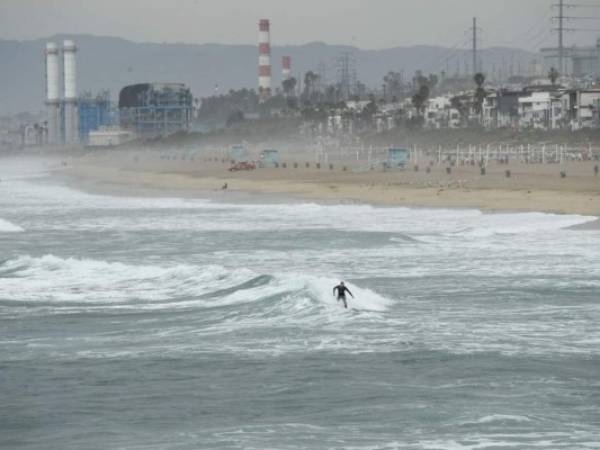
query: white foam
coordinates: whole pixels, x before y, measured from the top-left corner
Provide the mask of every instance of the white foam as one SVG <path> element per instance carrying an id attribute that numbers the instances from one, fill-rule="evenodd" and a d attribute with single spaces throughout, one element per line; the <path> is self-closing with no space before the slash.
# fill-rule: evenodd
<path id="1" fill-rule="evenodd" d="M 0 232 L 24 232 L 25 230 L 21 227 L 6 220 L 2 219 L 0 219 Z"/>
<path id="2" fill-rule="evenodd" d="M 351 283 L 345 283 L 354 296 L 354 298 L 348 296 L 347 300 L 351 308 L 367 311 L 385 311 L 391 305 L 392 301 L 376 293 L 369 289 L 359 287 Z M 333 294 L 333 287 L 340 282 L 330 278 L 310 277 L 303 277 L 306 284 L 306 288 L 317 298 L 325 304 L 331 306 L 340 306 Z"/>
<path id="3" fill-rule="evenodd" d="M 594 217 L 537 213 L 517 213 L 485 214 L 477 210 L 459 209 L 434 209 L 384 208 L 367 205 L 323 205 L 312 203 L 278 204 L 228 204 L 199 199 L 116 197 L 83 193 L 63 186 L 40 185 L 33 181 L 16 180 L 2 186 L 7 195 L 3 196 L 0 205 L 22 213 L 53 212 L 58 209 L 65 213 L 60 217 L 44 218 L 43 227 L 51 229 L 172 230 L 224 231 L 279 230 L 329 230 L 400 233 L 408 239 L 418 239 L 425 232 L 429 235 L 468 239 L 484 238 L 494 235 L 518 234 L 522 235 L 549 232 L 595 220 Z M 159 220 L 150 220 L 135 213 L 140 210 L 146 210 Z M 167 209 L 173 214 L 161 214 Z M 90 211 L 93 215 L 81 214 Z"/>
<path id="4" fill-rule="evenodd" d="M 490 415 L 477 419 L 477 423 L 483 423 L 504 422 L 531 422 L 531 419 L 525 416 L 513 415 L 494 414 Z"/>
<path id="5" fill-rule="evenodd" d="M 51 255 L 40 257 L 23 256 L 9 261 L 1 266 L 0 270 L 15 272 L 18 278 L 8 277 L 0 280 L 0 292 L 3 298 L 30 301 L 40 300 L 60 302 L 87 302 L 116 303 L 134 300 L 149 301 L 167 300 L 174 297 L 200 295 L 218 287 L 218 282 L 235 284 L 247 279 L 249 272 L 244 270 L 228 271 L 218 266 L 207 266 L 177 265 L 171 266 L 135 265 L 87 259 L 61 258 Z"/>
<path id="6" fill-rule="evenodd" d="M 29 301 L 41 300 L 62 303 L 74 302 L 112 304 L 145 301 L 153 308 L 195 306 L 223 306 L 246 303 L 275 296 L 283 296 L 291 292 L 296 297 L 281 310 L 289 310 L 300 305 L 304 308 L 314 306 L 335 306 L 336 302 L 331 291 L 336 282 L 333 278 L 321 278 L 309 275 L 288 273 L 270 274 L 266 282 L 235 288 L 256 279 L 261 274 L 246 268 L 229 269 L 215 265 L 136 265 L 87 259 L 63 258 L 52 255 L 46 255 L 41 257 L 22 256 L 6 262 L 0 267 L 0 271 L 15 273 L 16 277 L 0 278 L 0 295 L 6 299 Z M 356 298 L 350 300 L 353 307 L 368 311 L 384 311 L 391 302 L 373 291 L 348 284 Z M 198 298 L 208 293 L 218 292 L 225 289 L 224 293 L 206 298 Z"/>

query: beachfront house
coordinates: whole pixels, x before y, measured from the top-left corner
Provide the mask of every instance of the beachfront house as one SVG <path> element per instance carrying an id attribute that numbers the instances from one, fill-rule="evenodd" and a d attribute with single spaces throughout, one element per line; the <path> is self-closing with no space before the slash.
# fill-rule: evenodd
<path id="1" fill-rule="evenodd" d="M 598 121 L 594 119 L 597 114 L 597 109 L 600 102 L 600 89 L 593 89 L 591 90 L 572 90 L 565 93 L 562 98 L 563 106 L 568 115 L 569 126 L 571 130 L 578 130 L 584 128 L 598 127 Z"/>
<path id="2" fill-rule="evenodd" d="M 563 110 L 562 93 L 554 91 L 539 91 L 535 92 L 531 92 L 527 95 L 518 98 L 519 124 L 520 128 L 528 128 L 544 130 L 552 130 L 560 128 L 563 117 Z"/>
<path id="3" fill-rule="evenodd" d="M 519 125 L 519 98 L 527 94 L 522 91 L 499 90 L 489 94 L 484 101 L 483 108 L 483 115 L 482 122 L 484 126 L 489 129 L 502 128 L 517 128 Z"/>
<path id="4" fill-rule="evenodd" d="M 451 97 L 445 96 L 439 96 L 428 100 L 427 105 L 425 109 L 424 124 L 425 127 L 430 129 L 453 128 L 460 128 L 460 114 L 458 110 L 452 107 Z"/>

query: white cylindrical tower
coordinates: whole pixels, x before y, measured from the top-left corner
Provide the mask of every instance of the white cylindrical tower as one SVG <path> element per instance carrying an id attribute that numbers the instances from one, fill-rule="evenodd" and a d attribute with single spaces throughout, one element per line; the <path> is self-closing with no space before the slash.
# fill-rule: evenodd
<path id="1" fill-rule="evenodd" d="M 260 95 L 263 100 L 269 98 L 271 94 L 271 63 L 270 58 L 271 54 L 270 43 L 270 22 L 266 18 L 259 21 L 259 87 Z"/>
<path id="2" fill-rule="evenodd" d="M 283 56 L 282 61 L 282 74 L 283 80 L 287 80 L 291 78 L 291 57 L 289 56 Z"/>
<path id="3" fill-rule="evenodd" d="M 60 129 L 59 120 L 60 104 L 59 67 L 59 50 L 57 44 L 50 42 L 46 44 L 45 56 L 46 60 L 46 102 L 48 115 L 47 119 L 48 125 L 48 144 L 55 145 L 59 143 Z"/>
<path id="4" fill-rule="evenodd" d="M 66 145 L 78 143 L 78 124 L 77 109 L 76 62 L 75 54 L 77 49 L 74 42 L 66 39 L 63 43 L 63 63 L 64 93 L 65 141 Z"/>
<path id="5" fill-rule="evenodd" d="M 65 101 L 75 101 L 77 96 L 76 91 L 77 90 L 76 83 L 76 65 L 75 54 L 77 49 L 74 42 L 70 40 L 65 40 L 63 44 L 64 72 L 64 97 Z"/>

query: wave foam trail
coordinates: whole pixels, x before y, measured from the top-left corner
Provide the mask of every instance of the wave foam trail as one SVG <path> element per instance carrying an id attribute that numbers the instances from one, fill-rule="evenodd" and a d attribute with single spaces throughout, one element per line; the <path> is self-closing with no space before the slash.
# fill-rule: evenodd
<path id="1" fill-rule="evenodd" d="M 286 314 L 290 313 L 314 314 L 322 309 L 337 306 L 331 291 L 336 281 L 303 274 L 260 274 L 245 268 L 230 269 L 214 265 L 205 266 L 185 265 L 164 266 L 152 265 L 135 265 L 86 259 L 62 258 L 52 255 L 39 257 L 22 256 L 0 264 L 0 299 L 13 301 L 48 302 L 53 305 L 71 305 L 75 303 L 90 306 L 117 307 L 124 306 L 146 309 L 154 309 L 186 307 L 215 308 L 257 303 L 247 314 Z M 353 307 L 368 311 L 384 311 L 390 301 L 370 290 L 350 285 L 356 299 L 350 299 Z"/>
<path id="2" fill-rule="evenodd" d="M 596 220 L 596 217 L 576 215 L 564 215 L 544 213 L 534 213 L 480 213 L 477 221 L 474 226 L 466 228 L 461 228 L 462 224 L 455 230 L 446 234 L 479 238 L 483 238 L 495 235 L 502 235 L 523 234 L 556 231 Z"/>
<path id="3" fill-rule="evenodd" d="M 359 287 L 351 283 L 347 283 L 348 287 L 353 294 L 355 298 L 349 297 L 348 301 L 352 307 L 360 310 L 373 311 L 385 311 L 392 301 L 368 289 Z M 333 286 L 338 283 L 331 279 L 304 276 L 307 290 L 311 293 L 313 297 L 325 304 L 331 306 L 337 303 L 336 299 L 333 295 Z"/>
<path id="4" fill-rule="evenodd" d="M 24 232 L 25 230 L 21 227 L 6 220 L 2 219 L 0 219 L 0 232 Z"/>
<path id="5" fill-rule="evenodd" d="M 488 415 L 477 420 L 477 423 L 484 423 L 505 422 L 531 422 L 531 419 L 525 416 L 499 414 Z"/>

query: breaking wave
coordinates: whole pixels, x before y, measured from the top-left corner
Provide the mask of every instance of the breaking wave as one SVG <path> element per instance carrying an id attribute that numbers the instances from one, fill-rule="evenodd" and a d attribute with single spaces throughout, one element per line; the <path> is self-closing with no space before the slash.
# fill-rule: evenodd
<path id="1" fill-rule="evenodd" d="M 84 306 L 122 307 L 126 306 L 144 309 L 199 308 L 219 308 L 248 304 L 260 304 L 264 308 L 272 311 L 273 307 L 281 306 L 280 312 L 301 310 L 315 312 L 338 306 L 332 295 L 332 289 L 337 279 L 294 273 L 261 274 L 246 268 L 228 268 L 216 265 L 136 265 L 88 259 L 62 258 L 52 255 L 46 255 L 41 257 L 22 256 L 0 263 L 0 300 L 36 302 L 57 306 L 78 304 Z M 358 309 L 366 311 L 385 311 L 391 301 L 370 290 L 349 284 L 356 298 L 351 304 Z"/>

